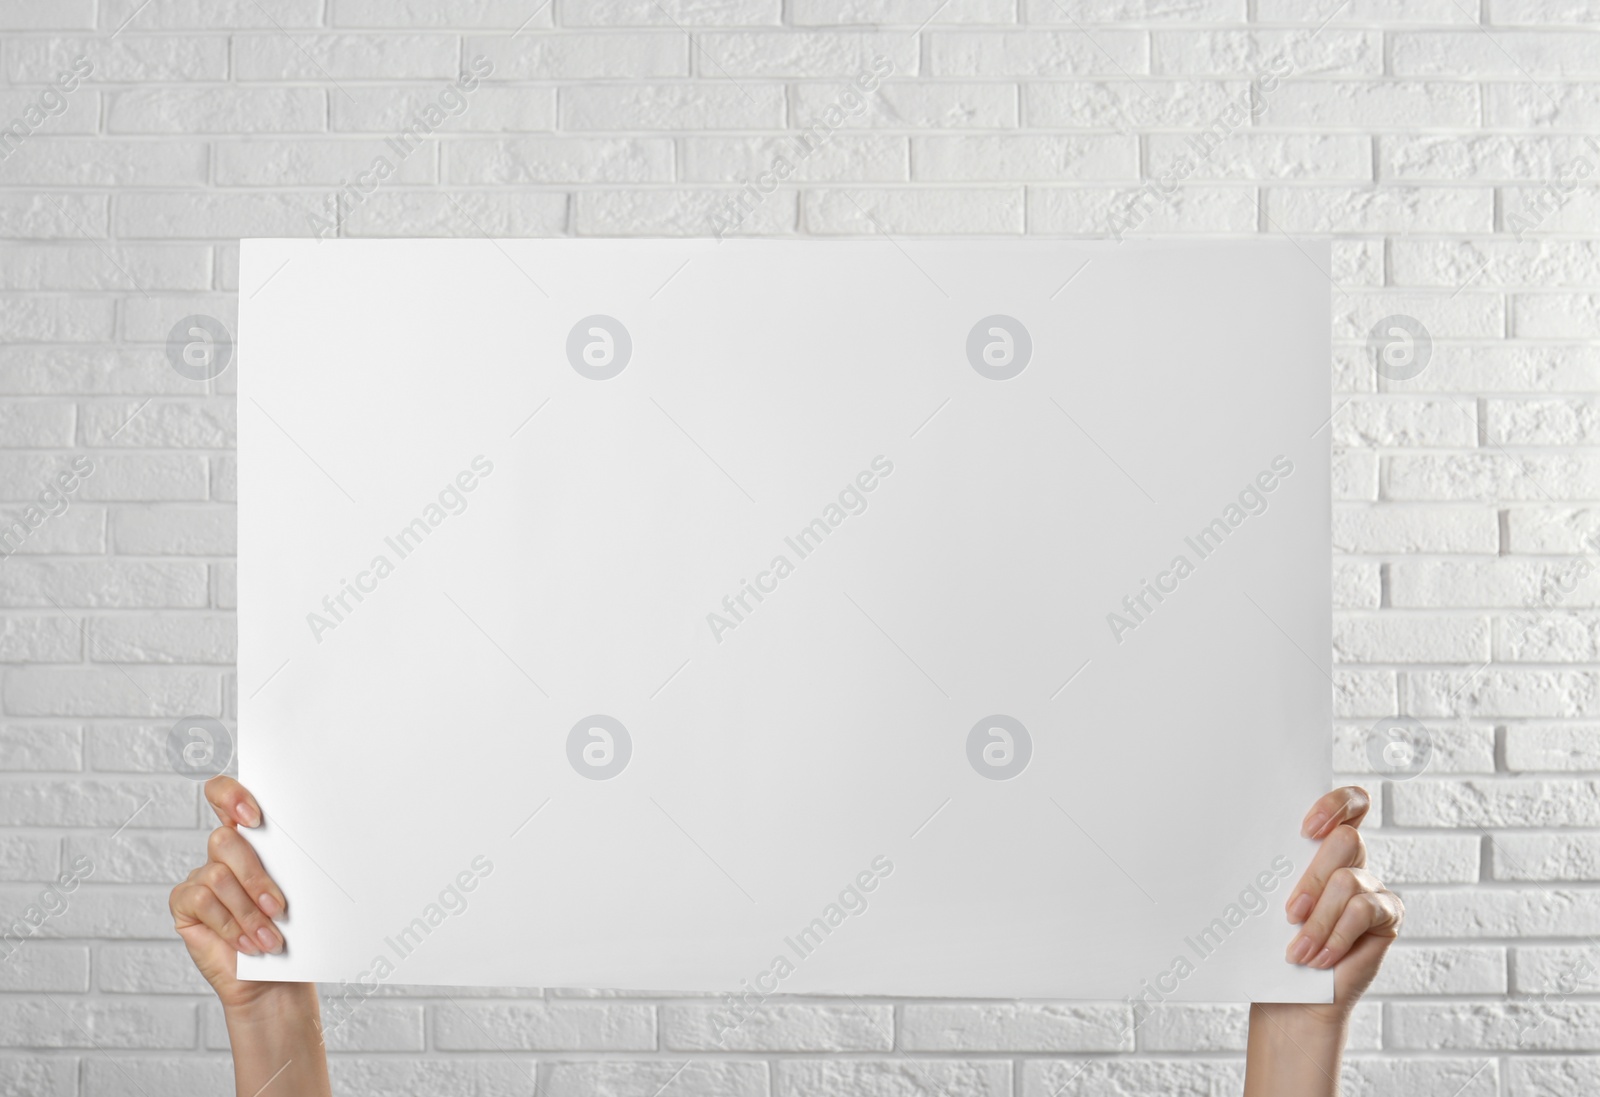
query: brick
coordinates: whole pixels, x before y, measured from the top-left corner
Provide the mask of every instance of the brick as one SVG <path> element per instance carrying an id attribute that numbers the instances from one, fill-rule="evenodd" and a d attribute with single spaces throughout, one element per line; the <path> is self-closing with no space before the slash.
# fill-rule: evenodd
<path id="1" fill-rule="evenodd" d="M 44 993 L 80 994 L 89 991 L 89 951 L 86 947 L 29 941 L 0 964 L 0 991 L 11 993 Z M 0 1093 L 9 1092 L 0 1087 Z"/>
<path id="2" fill-rule="evenodd" d="M 763 173 L 775 176 L 786 171 L 795 182 L 837 180 L 899 182 L 909 179 L 908 144 L 904 138 L 825 135 L 821 140 L 798 135 L 779 138 L 686 138 L 683 143 L 682 178 L 689 182 L 758 182 Z"/>
<path id="3" fill-rule="evenodd" d="M 1400 835 L 1373 831 L 1365 834 L 1369 869 L 1389 886 L 1418 883 L 1423 884 L 1472 883 L 1480 879 L 1480 839 L 1475 835 Z"/>
<path id="4" fill-rule="evenodd" d="M 1158 178 L 1170 175 L 1196 181 L 1221 180 L 1346 180 L 1363 184 L 1372 178 L 1371 143 L 1365 136 L 1314 133 L 1266 134 L 1235 132 L 1213 147 L 1195 135 L 1153 134 L 1147 138 L 1148 158 L 1147 176 Z"/>
<path id="5" fill-rule="evenodd" d="M 1498 545 L 1498 524 L 1494 513 L 1486 509 L 1427 505 L 1423 506 L 1383 506 L 1377 507 L 1335 506 L 1333 514 L 1333 542 L 1337 552 L 1360 553 L 1494 554 Z"/>
<path id="6" fill-rule="evenodd" d="M 96 1053 L 84 1062 L 84 1097 L 141 1097 L 145 1094 L 195 1095 L 225 1092 L 233 1083 L 233 1064 L 224 1056 L 203 1057 L 191 1054 L 180 1057 L 150 1056 L 143 1055 L 122 1057 Z"/>
<path id="7" fill-rule="evenodd" d="M 165 563 L 126 561 L 35 560 L 15 559 L 7 562 L 8 582 L 0 595 L 5 605 L 49 609 L 60 607 L 196 607 L 202 605 L 205 577 L 203 565 L 191 563 Z"/>
<path id="8" fill-rule="evenodd" d="M 209 249 L 193 246 L 93 244 L 33 245 L 11 244 L 0 255 L 0 288 L 47 290 L 127 290 L 131 284 L 150 290 L 194 290 L 207 288 L 210 272 Z M 204 153 L 198 158 L 203 173 Z M 173 156 L 174 161 L 181 161 L 181 153 Z"/>
<path id="9" fill-rule="evenodd" d="M 381 185 L 422 184 L 438 182 L 434 151 L 429 144 L 409 150 L 409 155 L 401 155 L 390 142 L 373 139 L 318 141 L 296 140 L 260 140 L 219 143 L 216 149 L 215 180 L 221 186 L 319 185 L 360 186 L 365 178 L 381 178 Z"/>
<path id="10" fill-rule="evenodd" d="M 235 443 L 235 403 L 232 399 L 198 400 L 152 400 L 146 402 L 119 399 L 114 401 L 81 404 L 79 431 L 83 445 L 94 447 L 157 448 L 232 448 Z"/>
<path id="11" fill-rule="evenodd" d="M 1363 671 L 1340 669 L 1333 673 L 1333 703 L 1335 717 L 1375 717 L 1387 715 L 1396 710 L 1396 675 L 1390 671 Z"/>
<path id="12" fill-rule="evenodd" d="M 179 376 L 167 359 L 165 348 L 106 348 L 63 346 L 45 347 L 0 347 L 0 392 L 17 395 L 134 394 L 141 396 L 178 393 L 195 394 L 204 391 L 200 385 Z"/>
<path id="13" fill-rule="evenodd" d="M 467 37 L 463 44 L 464 57 L 484 56 L 493 64 L 492 80 L 536 79 L 541 80 L 572 80 L 596 78 L 625 78 L 631 80 L 653 77 L 688 75 L 690 46 L 684 34 L 675 31 L 601 34 L 585 33 L 542 34 L 531 31 L 517 36 Z"/>
<path id="14" fill-rule="evenodd" d="M 190 871 L 207 862 L 205 831 L 189 833 L 142 833 L 130 828 L 114 838 L 99 836 L 70 836 L 65 840 L 64 859 L 67 864 L 75 863 L 75 858 L 86 855 L 94 865 L 93 878 L 97 884 L 116 883 L 142 883 L 171 885 L 184 879 Z"/>
<path id="15" fill-rule="evenodd" d="M 543 1097 L 592 1097 L 595 1093 L 620 1097 L 652 1097 L 672 1084 L 683 1084 L 683 1092 L 710 1097 L 769 1097 L 768 1066 L 762 1062 L 692 1059 L 685 1062 L 644 1060 L 570 1061 L 544 1059 L 538 1067 L 537 1091 Z M 506 1089 L 505 1097 L 531 1092 L 528 1078 L 523 1078 L 515 1090 Z M 462 1088 L 420 1091 L 417 1097 L 439 1092 L 467 1092 Z"/>
<path id="16" fill-rule="evenodd" d="M 1269 226 L 1288 233 L 1362 232 L 1375 233 L 1440 232 L 1444 233 L 1487 232 L 1493 228 L 1494 198 L 1492 187 L 1349 186 L 1345 187 L 1307 186 L 1266 188 L 1265 205 Z"/>
<path id="17" fill-rule="evenodd" d="M 0 194 L 0 238 L 73 239 L 104 237 L 107 232 L 109 199 L 105 196 L 70 194 L 56 195 L 39 192 L 9 191 Z"/>
<path id="18" fill-rule="evenodd" d="M 1497 607 L 1536 608 L 1547 612 L 1600 605 L 1600 578 L 1585 571 L 1580 560 L 1501 557 L 1484 560 L 1399 560 L 1390 566 L 1392 604 L 1397 607 Z"/>
<path id="19" fill-rule="evenodd" d="M 1574 779 L 1539 780 L 1506 778 L 1497 780 L 1416 780 L 1391 787 L 1392 822 L 1402 826 L 1527 827 L 1571 827 L 1600 825 L 1600 782 Z"/>
<path id="20" fill-rule="evenodd" d="M 1450 81 L 1410 81 L 1319 80 L 1285 82 L 1270 94 L 1262 96 L 1263 109 L 1257 127 L 1318 130 L 1356 128 L 1364 131 L 1388 127 L 1398 118 L 1406 119 L 1408 127 L 1451 127 L 1467 129 L 1477 126 L 1479 115 L 1479 89 L 1475 84 Z M 1310 11 L 1302 5 L 1296 5 L 1299 12 Z"/>
<path id="21" fill-rule="evenodd" d="M 1244 1067 L 1242 1060 L 1172 1059 L 1147 1058 L 1136 1060 L 1097 1059 L 1022 1060 L 1019 1093 L 1023 1097 L 1097 1097 L 1104 1094 L 1219 1094 L 1243 1091 Z"/>
<path id="22" fill-rule="evenodd" d="M 1488 844 L 1492 879 L 1522 881 L 1600 881 L 1600 835 L 1530 834 L 1499 834 Z"/>
<path id="23" fill-rule="evenodd" d="M 1455 725 L 1428 720 L 1424 723 L 1431 745 L 1431 753 L 1425 772 L 1431 775 L 1462 773 L 1491 773 L 1495 772 L 1493 726 Z M 1368 753 L 1374 721 L 1357 724 L 1337 724 L 1334 730 L 1333 757 L 1335 773 L 1381 774 L 1386 770 L 1373 762 Z"/>
<path id="24" fill-rule="evenodd" d="M 1408 1097 L 1500 1097 L 1499 1081 L 1500 1073 L 1499 1063 L 1491 1058 L 1440 1058 L 1431 1056 L 1424 1059 L 1379 1059 L 1352 1057 L 1345 1060 L 1340 1080 L 1355 1094 L 1404 1094 Z"/>
<path id="25" fill-rule="evenodd" d="M 917 0 L 792 0 L 791 19 L 797 25 L 850 25 L 854 24 L 903 25 L 916 29 L 945 24 L 1000 24 L 1014 22 L 1014 4 L 1009 0 L 955 0 L 931 15 Z"/>
<path id="26" fill-rule="evenodd" d="M 210 986 L 199 973 L 182 944 L 176 940 L 166 944 L 122 943 L 104 943 L 98 948 L 97 985 L 102 992 L 136 994 L 209 994 Z"/>
<path id="27" fill-rule="evenodd" d="M 576 131 L 701 130 L 737 129 L 742 130 L 782 129 L 785 117 L 785 95 L 782 85 L 768 84 L 723 85 L 630 83 L 621 85 L 581 84 L 560 88 L 560 116 L 563 129 Z M 802 112 L 807 118 L 816 112 Z"/>
<path id="28" fill-rule="evenodd" d="M 1337 661 L 1352 663 L 1460 662 L 1477 664 L 1488 660 L 1490 647 L 1489 620 L 1479 617 L 1398 615 L 1391 612 L 1368 616 L 1343 616 L 1335 621 L 1333 641 L 1334 657 Z"/>
<path id="29" fill-rule="evenodd" d="M 880 83 L 872 93 L 863 96 L 853 83 L 808 82 L 795 85 L 793 93 L 793 113 L 798 125 L 810 126 L 829 120 L 828 111 L 837 107 L 844 115 L 837 125 L 842 129 L 871 128 L 930 130 L 1006 129 L 1018 126 L 1017 88 L 1007 84 L 934 83 L 890 80 Z"/>
<path id="30" fill-rule="evenodd" d="M 1126 30 L 1101 30 L 1091 39 L 1074 29 L 1070 31 L 1000 31 L 924 32 L 929 44 L 929 76 L 1024 76 L 1034 79 L 1057 76 L 1114 75 L 1149 72 L 1142 35 Z M 897 64 L 897 72 L 908 71 Z"/>
<path id="31" fill-rule="evenodd" d="M 915 37 L 899 31 L 784 31 L 710 31 L 697 35 L 694 62 L 700 75 L 708 76 L 772 78 L 849 77 L 883 71 L 884 64 L 895 74 L 910 75 L 917 73 L 919 54 Z"/>
<path id="32" fill-rule="evenodd" d="M 1553 610 L 1516 614 L 1493 620 L 1495 657 L 1502 662 L 1582 663 L 1600 661 L 1600 614 Z"/>
<path id="33" fill-rule="evenodd" d="M 1588 146 L 1576 137 L 1499 134 L 1457 135 L 1385 135 L 1378 138 L 1378 179 L 1511 182 L 1567 179 L 1566 168 L 1587 153 Z"/>
<path id="34" fill-rule="evenodd" d="M 92 661 L 114 661 L 120 663 L 192 663 L 232 665 L 236 657 L 235 619 L 230 615 L 118 615 L 95 618 L 91 625 L 89 649 Z"/>
<path id="35" fill-rule="evenodd" d="M 563 194 L 520 190 L 503 192 L 467 191 L 380 192 L 353 207 L 346 206 L 341 217 L 342 235 L 353 236 L 537 237 L 563 235 L 567 224 L 568 197 Z"/>
<path id="36" fill-rule="evenodd" d="M 10 0 L 0 10 L 0 30 L 59 30 L 72 29 L 93 30 L 95 25 L 95 0 Z"/>
<path id="37" fill-rule="evenodd" d="M 1505 333 L 1501 295 L 1464 290 L 1450 296 L 1386 291 L 1375 293 L 1345 293 L 1335 303 L 1334 328 L 1335 338 L 1366 341 L 1379 320 L 1396 313 L 1413 316 L 1425 325 L 1433 339 L 1462 338 L 1495 338 Z M 1381 406 L 1382 401 L 1374 401 L 1374 406 Z"/>
<path id="38" fill-rule="evenodd" d="M 169 885 L 154 887 L 133 886 L 101 887 L 86 882 L 72 893 L 64 910 L 44 922 L 31 939 L 36 943 L 54 939 L 113 938 L 145 938 L 166 939 L 172 932 L 172 918 L 168 908 Z M 41 887 L 36 884 L 0 886 L 0 920 L 15 921 L 17 913 L 40 903 Z"/>
<path id="39" fill-rule="evenodd" d="M 766 235 L 794 233 L 798 221 L 796 192 L 779 188 L 751 207 L 742 221 L 731 222 L 739 192 L 730 188 L 705 188 L 694 189 L 646 190 L 581 190 L 574 196 L 573 227 L 577 235 L 618 236 L 702 236 L 715 231 L 717 224 L 728 224 L 725 235 Z"/>
<path id="40" fill-rule="evenodd" d="M 731 1012 L 721 1005 L 668 1005 L 661 1008 L 661 1048 L 676 1051 L 744 1052 L 761 1051 L 812 1052 L 888 1051 L 893 1049 L 894 1020 L 892 1007 L 876 1005 L 771 1004 Z"/>
<path id="41" fill-rule="evenodd" d="M 1600 1003 L 1559 1002 L 1534 1005 L 1512 1003 L 1393 1003 L 1389 1008 L 1390 1042 L 1393 1047 L 1404 1049 L 1527 1050 L 1578 1050 L 1592 1047 L 1600 1035 Z"/>
<path id="42" fill-rule="evenodd" d="M 435 34 L 308 34 L 292 36 L 278 33 L 233 35 L 234 79 L 244 81 L 296 80 L 325 81 L 376 79 L 454 79 L 460 74 L 458 41 L 454 36 Z"/>
<path id="43" fill-rule="evenodd" d="M 1492 668 L 1478 672 L 1416 672 L 1405 675 L 1405 685 L 1412 709 L 1420 716 L 1455 715 L 1475 717 L 1576 717 L 1600 715 L 1600 705 L 1594 696 L 1600 681 L 1593 672 Z"/>
<path id="44" fill-rule="evenodd" d="M 377 0 L 333 0 L 329 21 L 335 27 L 385 27 L 408 28 L 428 27 L 474 29 L 501 28 L 512 30 L 550 26 L 553 18 L 550 5 L 540 5 L 533 11 L 519 0 Z"/>
<path id="45" fill-rule="evenodd" d="M 1600 534 L 1600 509 L 1552 506 L 1548 507 L 1513 507 L 1506 511 L 1508 550 L 1514 553 L 1551 553 L 1572 555 L 1587 554 Z"/>
<path id="46" fill-rule="evenodd" d="M 1399 33 L 1391 36 L 1391 61 L 1394 73 L 1401 76 L 1451 76 L 1467 71 L 1481 78 L 1525 79 L 1600 76 L 1600 58 L 1585 38 L 1569 34 L 1497 29 L 1492 35 L 1473 30 Z"/>
<path id="47" fill-rule="evenodd" d="M 900 1047 L 912 1051 L 964 1052 L 1014 1050 L 1036 1052 L 1113 1051 L 1133 1050 L 1133 1020 L 1126 1006 L 1117 1005 L 1006 1003 L 984 1004 L 912 1004 L 901 1007 Z"/>
<path id="48" fill-rule="evenodd" d="M 59 840 L 52 836 L 21 834 L 0 834 L 0 881 L 36 881 L 42 883 L 54 881 L 60 873 Z M 4 746 L 4 740 L 0 738 L 0 747 Z"/>
<path id="49" fill-rule="evenodd" d="M 1296 76 L 1333 74 L 1371 76 L 1383 72 L 1381 35 L 1371 31 L 1326 29 L 1314 37 L 1302 31 L 1209 29 L 1162 30 L 1151 33 L 1151 71 L 1158 74 L 1236 76 L 1242 73 L 1255 75 L 1286 67 Z"/>
<path id="50" fill-rule="evenodd" d="M 1518 294 L 1512 298 L 1511 325 L 1514 335 L 1523 338 L 1566 338 L 1591 339 L 1600 336 L 1600 294 L 1558 293 Z"/>
<path id="51" fill-rule="evenodd" d="M 1484 117 L 1486 124 L 1496 127 L 1568 128 L 1591 129 L 1600 122 L 1600 85 L 1579 83 L 1551 84 L 1514 81 L 1485 84 Z"/>
<path id="52" fill-rule="evenodd" d="M 1249 1023 L 1249 1006 L 1242 1004 L 1214 1005 L 1167 1002 L 1153 1010 L 1138 1026 L 1137 1035 L 1140 1052 L 1183 1052 L 1243 1051 L 1246 1047 Z"/>
<path id="53" fill-rule="evenodd" d="M 1508 1060 L 1505 1073 L 1508 1097 L 1579 1097 L 1594 1092 L 1596 1086 L 1600 1086 L 1600 1059 L 1587 1055 L 1571 1057 L 1551 1056 L 1547 1057 L 1527 1056 Z"/>
<path id="54" fill-rule="evenodd" d="M 1564 724 L 1525 723 L 1510 725 L 1505 732 L 1505 766 L 1512 772 L 1537 771 L 1575 771 L 1600 770 L 1600 723 Z"/>
<path id="55" fill-rule="evenodd" d="M 918 1060 L 904 1059 L 783 1059 L 774 1064 L 774 1097 L 794 1097 L 822 1093 L 919 1093 L 929 1089 L 950 1097 L 1010 1097 L 1012 1090 L 1012 1064 L 1008 1061 L 980 1060 Z"/>
<path id="56" fill-rule="evenodd" d="M 74 726 L 11 723 L 0 728 L 0 770 L 75 771 L 83 768 L 83 741 L 81 728 Z"/>
<path id="57" fill-rule="evenodd" d="M 173 239 L 204 239 L 216 237 L 273 236 L 303 237 L 316 235 L 318 223 L 335 223 L 335 208 L 333 195 L 301 192 L 233 194 L 192 193 L 176 194 L 154 192 L 118 194 L 114 228 L 119 237 Z"/>
<path id="58" fill-rule="evenodd" d="M 162 668 L 128 667 L 115 674 L 102 667 L 77 669 L 31 668 L 10 671 L 6 674 L 4 693 L 6 712 L 23 716 L 172 716 L 195 712 L 216 712 L 220 702 L 220 684 L 216 672 Z"/>
<path id="59" fill-rule="evenodd" d="M 1521 946 L 1512 949 L 1512 981 L 1514 990 L 1521 994 L 1568 996 L 1574 993 L 1592 993 L 1600 960 L 1592 943 L 1573 946 Z"/>
<path id="60" fill-rule="evenodd" d="M 449 144 L 445 173 L 446 182 L 454 184 L 502 186 L 559 182 L 667 182 L 673 177 L 673 156 L 671 144 L 665 140 L 551 137 L 456 140 Z"/>
<path id="61" fill-rule="evenodd" d="M 1381 591 L 1380 569 L 1376 563 L 1345 561 L 1336 560 L 1333 569 L 1332 596 L 1335 609 L 1377 609 L 1380 603 Z"/>
<path id="62" fill-rule="evenodd" d="M 45 138 L 31 140 L 19 154 L 0 162 L 0 183 L 115 187 L 204 185 L 207 174 L 207 150 L 202 142 L 174 140 L 158 146 L 143 142 L 112 141 L 101 139 Z M 117 273 L 111 261 L 123 249 L 111 246 L 98 253 L 99 265 Z M 128 288 L 128 279 L 123 276 L 117 288 Z M 137 277 L 138 271 L 129 267 L 129 273 Z"/>
<path id="63" fill-rule="evenodd" d="M 9 614 L 0 619 L 0 663 L 68 663 L 80 661 L 82 652 L 81 634 L 77 623 L 57 614 L 53 616 L 23 616 Z"/>
<path id="64" fill-rule="evenodd" d="M 209 88 L 198 89 L 180 88 L 143 88 L 107 93 L 107 132 L 122 134 L 176 134 L 209 133 L 223 134 L 291 132 L 308 133 L 323 131 L 326 112 L 326 93 L 318 88 L 280 88 L 267 87 Z M 147 154 L 158 146 L 141 145 Z"/>
<path id="65" fill-rule="evenodd" d="M 728 25 L 747 26 L 766 24 L 775 25 L 781 22 L 781 0 L 713 0 L 664 8 L 648 0 L 569 0 L 561 13 L 564 26 L 672 26 L 695 27 Z"/>
<path id="66" fill-rule="evenodd" d="M 102 342 L 111 338 L 114 322 L 114 303 L 111 299 L 75 297 L 47 298 L 0 294 L 0 339 L 19 342 Z"/>
<path id="67" fill-rule="evenodd" d="M 23 1058 L 0 1056 L 0 1093 L 22 1097 L 78 1097 L 79 1060 L 71 1057 L 55 1056 L 44 1058 L 31 1055 Z"/>
<path id="68" fill-rule="evenodd" d="M 228 78 L 228 43 L 225 37 L 188 35 L 130 35 L 111 38 L 16 36 L 5 43 L 5 66 L 12 83 L 45 83 L 54 81 L 60 73 L 73 71 L 74 61 L 82 57 L 93 65 L 85 83 L 222 81 Z"/>
<path id="69" fill-rule="evenodd" d="M 1415 938 L 1540 937 L 1590 937 L 1600 931 L 1600 890 L 1552 889 L 1540 886 L 1527 888 L 1468 889 L 1439 891 L 1407 889 L 1402 893 L 1407 909 L 1406 933 Z"/>
<path id="70" fill-rule="evenodd" d="M 465 1003 L 437 1013 L 434 1018 L 434 1045 L 443 1050 L 653 1050 L 656 1043 L 654 1014 L 650 1006 L 626 1004 Z"/>
<path id="71" fill-rule="evenodd" d="M 1064 179 L 1093 180 L 1130 180 L 1137 175 L 1138 152 L 1134 140 L 1120 136 L 1072 135 L 1050 136 L 1019 135 L 1015 136 L 993 136 L 915 137 L 912 142 L 912 165 L 914 178 L 947 182 L 978 180 L 1058 181 Z"/>
<path id="72" fill-rule="evenodd" d="M 448 116 L 435 127 L 445 133 L 518 132 L 549 130 L 555 129 L 557 94 L 554 88 L 492 86 L 480 82 L 474 90 L 462 94 L 466 104 L 457 114 L 449 114 L 454 100 L 440 104 L 441 90 L 431 85 L 351 86 L 329 98 L 332 131 L 396 135 L 404 131 L 420 132 L 432 126 L 418 113 L 430 109 L 445 109 Z M 563 98 L 573 89 L 562 89 Z"/>
<path id="73" fill-rule="evenodd" d="M 821 189 L 809 191 L 803 197 L 806 228 L 812 233 L 859 235 L 878 233 L 1021 233 L 1024 220 L 1023 194 L 1021 188 L 922 188 L 865 190 Z"/>
<path id="74" fill-rule="evenodd" d="M 1384 461 L 1384 497 L 1397 500 L 1435 500 L 1446 501 L 1587 500 L 1600 497 L 1600 455 L 1579 450 L 1552 454 L 1536 452 L 1514 455 L 1498 451 L 1458 454 L 1398 454 Z"/>
<path id="75" fill-rule="evenodd" d="M 1172 233 L 1224 233 L 1253 231 L 1257 220 L 1255 195 L 1247 188 L 1219 186 L 1184 186 L 1165 194 L 1152 187 L 1129 187 L 1029 186 L 1027 192 L 1027 224 L 1034 233 L 1141 235 Z"/>
<path id="76" fill-rule="evenodd" d="M 1413 946 L 1398 944 L 1391 948 L 1371 989 L 1373 994 L 1426 996 L 1449 995 L 1485 995 L 1504 994 L 1507 989 L 1507 949 L 1499 946 Z"/>

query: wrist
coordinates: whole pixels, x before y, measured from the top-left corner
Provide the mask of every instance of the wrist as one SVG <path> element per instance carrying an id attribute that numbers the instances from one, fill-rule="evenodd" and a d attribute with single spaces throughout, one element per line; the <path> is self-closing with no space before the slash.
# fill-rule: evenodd
<path id="1" fill-rule="evenodd" d="M 315 984 L 297 982 L 249 983 L 249 993 L 233 999 L 223 998 L 221 1002 L 229 1028 L 260 1030 L 286 1026 L 299 1026 L 319 1016 L 319 1006 Z"/>

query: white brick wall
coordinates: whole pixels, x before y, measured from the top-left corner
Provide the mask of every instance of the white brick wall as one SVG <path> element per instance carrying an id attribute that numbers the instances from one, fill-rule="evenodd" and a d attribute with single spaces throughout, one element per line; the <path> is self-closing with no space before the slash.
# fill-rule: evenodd
<path id="1" fill-rule="evenodd" d="M 1263 71 L 1288 76 L 1139 223 L 1145 233 L 1334 235 L 1335 245 L 1335 519 L 1336 769 L 1374 785 L 1364 739 L 1374 718 L 1411 713 L 1434 727 L 1437 754 L 1424 776 L 1382 786 L 1372 860 L 1408 900 L 1410 923 L 1353 1031 L 1348 1091 L 1411 1097 L 1580 1096 L 1600 1083 L 1600 583 L 1583 540 L 1600 529 L 1600 6 L 1575 0 L 576 0 L 0 0 L 0 122 L 23 116 L 75 61 L 93 69 L 0 163 L 0 508 L 17 509 L 79 456 L 94 463 L 69 504 L 0 565 L 0 913 L 13 914 L 80 856 L 94 876 L 0 972 L 0 1096 L 220 1094 L 230 1088 L 221 1018 L 170 932 L 166 890 L 202 853 L 208 812 L 164 757 L 165 730 L 180 713 L 233 715 L 234 375 L 198 384 L 169 368 L 164 343 L 175 320 L 199 312 L 234 326 L 238 236 L 311 234 L 313 214 L 348 236 L 707 234 L 711 213 L 796 130 L 819 119 L 875 57 L 893 62 L 893 77 L 739 229 L 763 234 L 964 233 L 1104 235 Z M 1237 1092 L 1245 1018 L 1239 1007 L 1172 1007 L 1127 1040 L 1121 1005 L 801 1000 L 768 1007 L 716 1050 L 701 1002 L 567 991 L 477 993 L 397 990 L 337 1034 L 333 1076 L 341 1094 L 516 1094 L 671 1093 L 788 1097 L 816 1093 L 1029 1097 Z M 465 110 L 370 193 L 335 195 L 476 57 L 494 65 Z M 1375 320 L 1397 312 L 1419 318 L 1436 341 L 1430 366 L 1411 381 L 1378 378 L 1364 341 Z"/>

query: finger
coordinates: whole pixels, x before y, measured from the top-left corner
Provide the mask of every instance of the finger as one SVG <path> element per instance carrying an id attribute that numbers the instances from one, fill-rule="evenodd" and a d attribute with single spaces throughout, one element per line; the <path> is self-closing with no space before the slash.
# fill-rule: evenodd
<path id="1" fill-rule="evenodd" d="M 1370 809 L 1371 802 L 1366 790 L 1356 786 L 1346 786 L 1328 793 L 1316 801 L 1304 819 L 1301 831 L 1303 837 L 1318 839 L 1325 837 L 1335 827 L 1342 824 L 1358 827 Z"/>
<path id="2" fill-rule="evenodd" d="M 1328 937 L 1348 903 L 1357 893 L 1382 891 L 1381 886 L 1371 873 L 1359 868 L 1341 867 L 1332 873 L 1314 908 L 1301 930 L 1286 950 L 1286 956 L 1292 963 L 1303 964 L 1317 958 L 1325 946 Z"/>
<path id="3" fill-rule="evenodd" d="M 208 854 L 211 860 L 225 864 L 266 917 L 274 919 L 285 913 L 287 905 L 284 894 L 262 865 L 253 847 L 232 827 L 220 827 L 213 831 L 208 840 Z"/>
<path id="4" fill-rule="evenodd" d="M 1403 913 L 1398 897 L 1389 892 L 1381 890 L 1376 892 L 1362 892 L 1354 895 L 1338 918 L 1322 949 L 1309 966 L 1320 968 L 1330 967 L 1342 960 L 1354 945 L 1366 935 L 1394 938 L 1397 934 Z"/>
<path id="5" fill-rule="evenodd" d="M 245 932 L 243 926 L 207 885 L 194 882 L 187 882 L 175 888 L 169 901 L 169 908 L 174 918 L 176 928 L 181 932 L 194 925 L 203 925 L 232 947 L 249 955 L 259 955 L 262 949 Z"/>
<path id="6" fill-rule="evenodd" d="M 225 776 L 216 776 L 205 783 L 205 795 L 221 822 L 228 825 L 260 826 L 262 815 L 259 805 L 252 794 L 235 779 Z"/>
<path id="7" fill-rule="evenodd" d="M 1313 909 L 1334 871 L 1348 867 L 1363 868 L 1366 864 L 1366 852 L 1363 838 L 1355 828 L 1341 823 L 1320 844 L 1309 866 L 1287 898 L 1285 906 L 1289 921 L 1296 924 L 1304 922 Z"/>
<path id="8" fill-rule="evenodd" d="M 220 862 L 210 862 L 202 873 L 201 880 L 227 908 L 246 936 L 265 952 L 281 951 L 282 938 L 278 930 L 260 909 L 228 867 Z"/>

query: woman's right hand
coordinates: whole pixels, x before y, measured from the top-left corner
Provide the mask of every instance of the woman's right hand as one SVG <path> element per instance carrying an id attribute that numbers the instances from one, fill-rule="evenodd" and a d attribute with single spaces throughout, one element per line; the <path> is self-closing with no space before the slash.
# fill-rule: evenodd
<path id="1" fill-rule="evenodd" d="M 265 870 L 251 845 L 238 832 L 239 826 L 259 827 L 263 815 L 253 796 L 233 778 L 219 775 L 205 784 L 205 796 L 222 824 L 208 836 L 208 860 L 174 888 L 168 901 L 176 929 L 197 968 L 214 989 L 225 1009 L 251 1007 L 269 998 L 286 994 L 285 988 L 304 988 L 304 984 L 241 981 L 236 976 L 237 953 L 252 955 L 281 952 L 285 941 L 273 921 L 287 911 L 286 898 Z"/>

